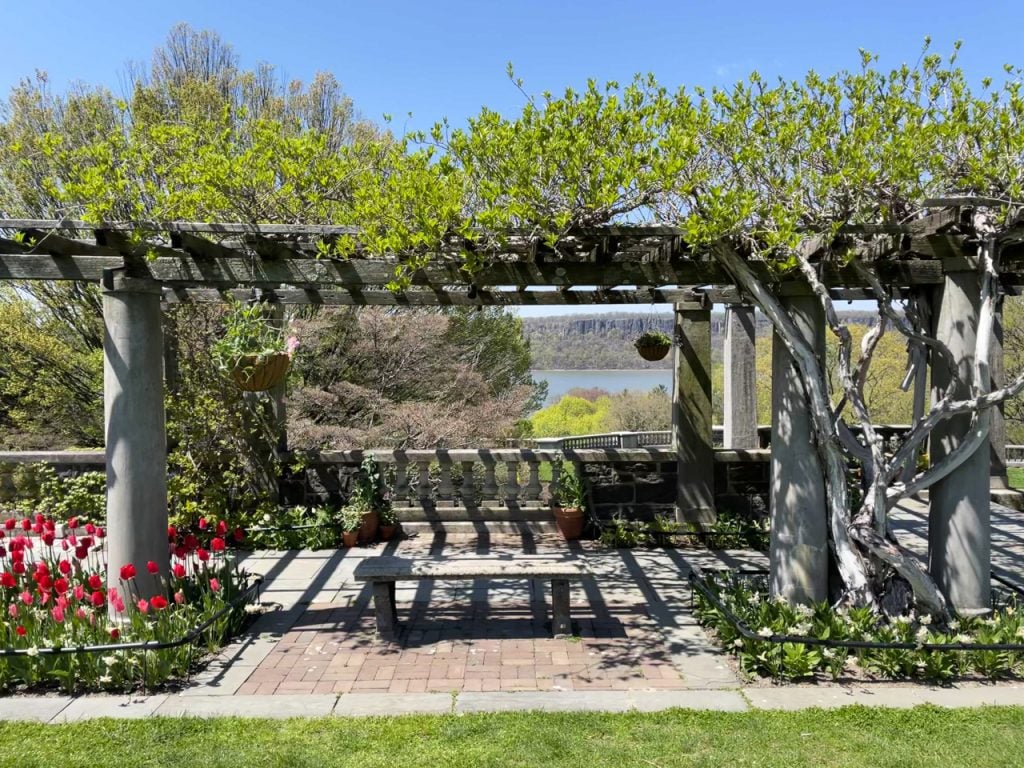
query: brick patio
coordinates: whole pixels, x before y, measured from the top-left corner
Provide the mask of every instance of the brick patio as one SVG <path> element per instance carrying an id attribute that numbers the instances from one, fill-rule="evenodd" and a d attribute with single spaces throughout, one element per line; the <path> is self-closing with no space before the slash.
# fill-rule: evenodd
<path id="1" fill-rule="evenodd" d="M 240 686 L 238 694 L 495 691 L 668 690 L 685 687 L 680 673 L 666 649 L 664 636 L 640 596 L 619 590 L 573 589 L 574 638 L 552 639 L 550 625 L 550 599 L 545 582 L 435 582 L 398 587 L 398 602 L 401 625 L 394 642 L 375 638 L 368 590 L 361 584 L 346 584 L 330 602 L 313 601 Z M 427 554 L 460 557 L 513 555 L 517 553 L 567 552 L 566 544 L 555 538 L 539 536 L 453 535 L 410 539 L 390 546 L 388 551 L 407 556 Z M 375 554 L 375 549 L 365 549 L 360 554 Z"/>

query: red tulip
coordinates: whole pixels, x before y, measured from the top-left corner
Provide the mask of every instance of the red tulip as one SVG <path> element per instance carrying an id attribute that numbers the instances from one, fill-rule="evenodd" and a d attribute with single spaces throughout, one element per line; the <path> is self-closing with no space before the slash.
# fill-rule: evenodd
<path id="1" fill-rule="evenodd" d="M 9 518 L 4 522 L 4 526 L 6 530 L 13 530 L 18 522 L 13 518 Z"/>
<path id="2" fill-rule="evenodd" d="M 222 536 L 226 534 L 228 529 L 225 521 L 222 520 L 217 522 L 216 528 L 216 534 Z"/>
<path id="3" fill-rule="evenodd" d="M 159 566 L 156 562 L 152 561 L 148 561 L 146 566 L 149 573 L 154 575 L 159 573 Z"/>
<path id="4" fill-rule="evenodd" d="M 214 537 L 211 541 L 211 549 L 215 552 L 221 552 L 225 550 L 225 543 L 223 539 L 218 537 Z"/>
<path id="5" fill-rule="evenodd" d="M 156 610 L 161 610 L 165 609 L 168 605 L 168 601 L 163 597 L 159 595 L 154 595 L 150 601 L 150 605 Z"/>
<path id="6" fill-rule="evenodd" d="M 198 528 L 201 530 L 205 530 L 208 526 L 208 524 L 205 518 L 200 518 L 198 522 Z"/>
<path id="7" fill-rule="evenodd" d="M 24 626 L 20 625 L 16 627 L 16 632 L 19 636 L 23 637 L 25 636 L 27 631 L 26 630 Z"/>
<path id="8" fill-rule="evenodd" d="M 134 564 L 128 564 L 122 566 L 120 570 L 120 576 L 122 580 L 129 580 L 133 579 L 136 575 L 136 570 Z"/>
<path id="9" fill-rule="evenodd" d="M 87 559 L 89 552 L 87 546 L 77 546 L 75 549 L 75 556 L 78 560 L 82 560 Z"/>
<path id="10" fill-rule="evenodd" d="M 91 593 L 90 600 L 91 604 L 95 607 L 101 607 L 104 605 L 105 599 L 104 593 L 100 590 L 97 590 Z"/>
<path id="11" fill-rule="evenodd" d="M 174 540 L 177 536 L 177 530 L 175 526 L 169 524 L 168 529 L 168 536 L 169 540 Z"/>
<path id="12" fill-rule="evenodd" d="M 78 527 L 78 517 L 72 517 L 67 521 L 67 525 L 69 529 L 74 529 Z"/>
<path id="13" fill-rule="evenodd" d="M 26 573 L 26 568 L 23 561 L 20 559 L 15 559 L 12 564 L 12 571 L 16 574 L 20 575 Z"/>
<path id="14" fill-rule="evenodd" d="M 73 595 L 76 600 L 83 600 L 85 595 L 84 587 L 80 584 L 76 584 L 73 588 Z"/>
<path id="15" fill-rule="evenodd" d="M 110 636 L 113 641 L 119 639 L 120 635 L 119 629 L 116 627 L 110 628 Z"/>
<path id="16" fill-rule="evenodd" d="M 85 528 L 87 534 L 92 535 L 96 532 L 96 526 L 91 523 L 86 523 Z"/>
<path id="17" fill-rule="evenodd" d="M 41 539 L 45 546 L 52 546 L 55 540 L 55 536 L 53 532 L 47 531 L 42 534 Z"/>
<path id="18" fill-rule="evenodd" d="M 88 586 L 93 590 L 97 590 L 101 589 L 103 585 L 103 581 L 102 577 L 97 574 L 91 574 L 88 579 Z"/>
<path id="19" fill-rule="evenodd" d="M 12 588 L 16 586 L 16 580 L 14 574 L 8 571 L 4 571 L 0 576 L 0 586 L 7 588 Z"/>
<path id="20" fill-rule="evenodd" d="M 172 570 L 174 577 L 180 579 L 186 577 L 186 570 L 184 566 L 179 563 L 174 563 Z"/>
<path id="21" fill-rule="evenodd" d="M 71 562 L 65 560 L 61 560 L 58 565 L 58 568 L 61 573 L 66 576 L 70 574 L 72 570 Z"/>
<path id="22" fill-rule="evenodd" d="M 208 551 L 202 548 L 196 550 L 197 557 L 201 562 L 205 562 L 210 559 L 210 555 Z"/>
<path id="23" fill-rule="evenodd" d="M 27 518 L 21 521 L 21 526 L 24 531 L 29 531 L 32 526 L 32 521 Z"/>
<path id="24" fill-rule="evenodd" d="M 209 584 L 210 582 L 210 587 L 213 592 L 219 592 L 221 587 L 219 581 L 215 578 L 211 578 Z"/>
<path id="25" fill-rule="evenodd" d="M 62 578 L 58 578 L 53 585 L 54 590 L 57 594 L 62 595 L 66 593 L 69 587 L 68 579 Z"/>
<path id="26" fill-rule="evenodd" d="M 99 539 L 105 538 L 105 529 L 102 527 L 96 527 L 95 532 L 95 536 Z"/>
<path id="27" fill-rule="evenodd" d="M 233 536 L 236 542 L 240 542 L 244 539 L 245 535 L 245 530 L 241 527 L 236 527 L 233 532 Z"/>

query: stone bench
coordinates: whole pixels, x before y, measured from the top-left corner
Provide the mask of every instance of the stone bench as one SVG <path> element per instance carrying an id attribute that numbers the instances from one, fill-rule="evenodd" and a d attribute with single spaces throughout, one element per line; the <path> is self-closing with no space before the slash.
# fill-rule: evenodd
<path id="1" fill-rule="evenodd" d="M 395 585 L 397 581 L 420 580 L 478 580 L 551 579 L 552 588 L 552 629 L 555 636 L 571 634 L 569 582 L 591 574 L 585 565 L 578 561 L 530 556 L 513 559 L 477 558 L 455 559 L 416 559 L 388 556 L 366 558 L 355 567 L 354 576 L 355 580 L 371 582 L 373 589 L 377 635 L 388 639 L 393 638 L 397 623 L 397 613 L 395 599 Z"/>

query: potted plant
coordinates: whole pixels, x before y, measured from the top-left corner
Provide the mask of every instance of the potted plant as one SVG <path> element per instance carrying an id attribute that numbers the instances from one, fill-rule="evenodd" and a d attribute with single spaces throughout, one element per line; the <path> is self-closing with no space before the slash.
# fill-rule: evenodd
<path id="1" fill-rule="evenodd" d="M 399 522 L 397 513 L 389 502 L 385 500 L 382 505 L 378 510 L 379 520 L 379 533 L 382 541 L 390 541 L 395 535 L 399 526 Z"/>
<path id="2" fill-rule="evenodd" d="M 365 544 L 372 543 L 376 538 L 380 523 L 380 515 L 384 507 L 389 506 L 382 492 L 380 471 L 376 461 L 371 455 L 363 458 L 357 478 L 356 485 L 349 502 L 357 501 L 364 508 L 363 519 L 359 534 L 360 542 Z"/>
<path id="3" fill-rule="evenodd" d="M 212 346 L 212 355 L 221 367 L 228 371 L 238 387 L 246 391 L 266 391 L 280 383 L 286 374 L 298 343 L 294 336 L 286 338 L 282 329 L 267 322 L 267 306 L 262 303 L 245 304 L 234 301 L 225 317 L 226 326 L 224 335 Z"/>
<path id="4" fill-rule="evenodd" d="M 644 331 L 634 342 L 634 345 L 641 356 L 646 360 L 651 361 L 655 361 L 663 359 L 668 353 L 672 345 L 672 338 L 667 334 L 661 331 L 655 330 Z"/>
<path id="5" fill-rule="evenodd" d="M 339 516 L 339 520 L 342 532 L 342 539 L 344 547 L 353 547 L 358 543 L 359 537 L 359 533 L 363 523 L 363 518 L 366 508 L 359 500 L 355 502 L 351 502 L 340 510 Z"/>
<path id="6" fill-rule="evenodd" d="M 585 523 L 585 508 L 586 504 L 584 487 L 581 479 L 575 471 L 570 471 L 563 467 L 559 475 L 557 490 L 552 498 L 553 510 L 557 527 L 566 540 L 575 540 L 581 536 Z"/>

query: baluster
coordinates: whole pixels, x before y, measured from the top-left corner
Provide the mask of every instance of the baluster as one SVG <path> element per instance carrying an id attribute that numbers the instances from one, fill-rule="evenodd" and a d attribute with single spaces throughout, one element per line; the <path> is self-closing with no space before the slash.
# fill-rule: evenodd
<path id="1" fill-rule="evenodd" d="M 474 468 L 474 462 L 470 461 L 463 461 L 461 464 L 463 477 L 460 491 L 462 506 L 469 508 L 478 506 L 478 502 L 475 498 L 475 492 L 473 472 Z"/>
<path id="2" fill-rule="evenodd" d="M 396 456 L 394 492 L 393 501 L 408 502 L 409 484 L 407 470 L 407 460 L 403 457 Z"/>
<path id="3" fill-rule="evenodd" d="M 560 487 L 561 463 L 556 461 L 551 463 L 552 473 L 551 481 L 549 485 L 549 496 L 553 506 L 559 497 Z"/>
<path id="4" fill-rule="evenodd" d="M 418 492 L 418 497 L 421 503 L 430 499 L 432 490 L 429 471 L 430 467 L 430 459 L 417 461 L 419 476 L 418 484 L 417 488 Z"/>
<path id="5" fill-rule="evenodd" d="M 506 461 L 506 483 L 504 489 L 504 496 L 506 503 L 510 503 L 515 502 L 518 496 L 519 486 L 517 481 L 518 461 Z"/>
<path id="6" fill-rule="evenodd" d="M 451 460 L 446 456 L 439 456 L 440 469 L 439 476 L 438 499 L 449 502 L 453 499 L 454 493 L 454 487 L 452 482 L 451 469 Z"/>
<path id="7" fill-rule="evenodd" d="M 529 477 L 527 485 L 525 487 L 525 494 L 524 498 L 527 500 L 535 500 L 539 498 L 541 487 L 539 475 L 540 473 L 540 464 L 539 460 L 533 459 L 528 459 L 529 473 Z"/>
<path id="8" fill-rule="evenodd" d="M 492 501 L 497 499 L 499 490 L 497 485 L 495 472 L 496 466 L 494 460 L 488 456 L 481 459 L 484 465 L 484 477 L 482 489 L 482 497 L 481 502 L 486 501 Z"/>

